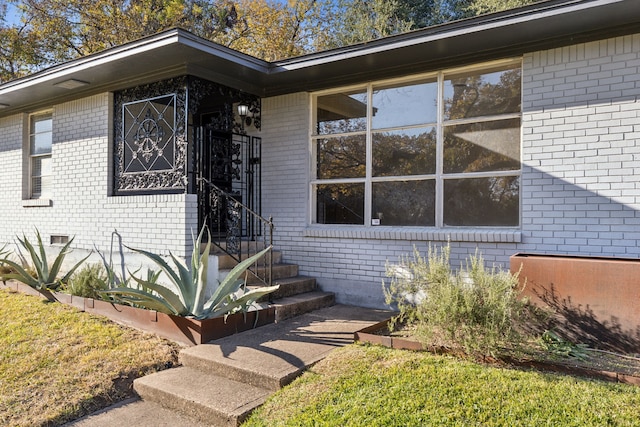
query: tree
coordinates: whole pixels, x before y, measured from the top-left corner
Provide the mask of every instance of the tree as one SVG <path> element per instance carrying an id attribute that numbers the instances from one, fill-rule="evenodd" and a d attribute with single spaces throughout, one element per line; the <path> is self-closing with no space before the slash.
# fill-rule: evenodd
<path id="1" fill-rule="evenodd" d="M 475 15 L 533 3 L 536 0 L 290 0 L 286 3 L 276 0 L 7 0 L 0 8 L 0 81 L 7 81 L 55 64 L 93 53 L 150 35 L 172 27 L 181 27 L 202 37 L 265 60 L 274 60 L 370 40 Z M 10 23 L 6 21 L 7 3 L 18 9 L 21 21 Z"/>
<path id="2" fill-rule="evenodd" d="M 299 55 L 306 52 L 304 41 L 303 24 L 308 14 L 313 8 L 313 1 L 294 1 L 287 5 L 271 0 L 239 0 L 233 5 L 234 15 L 233 25 L 229 26 L 226 31 L 206 36 L 219 43 L 259 58 L 271 61 L 288 57 Z"/>
<path id="3" fill-rule="evenodd" d="M 472 0 L 467 7 L 467 9 L 472 16 L 488 13 L 497 12 L 524 6 L 542 1 L 540 0 Z"/>
<path id="4" fill-rule="evenodd" d="M 41 47 L 40 42 L 29 29 L 28 25 L 23 22 L 18 22 L 11 24 L 7 21 L 8 5 L 3 3 L 0 7 L 0 83 L 27 75 L 35 69 L 39 68 L 42 62 L 39 53 Z"/>

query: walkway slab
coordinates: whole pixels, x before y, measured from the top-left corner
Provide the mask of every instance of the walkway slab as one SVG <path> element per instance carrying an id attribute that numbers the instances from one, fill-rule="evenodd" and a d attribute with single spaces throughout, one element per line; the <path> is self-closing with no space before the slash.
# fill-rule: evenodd
<path id="1" fill-rule="evenodd" d="M 305 369 L 323 359 L 334 349 L 353 343 L 354 332 L 388 318 L 390 313 L 384 310 L 377 310 L 341 305 L 335 305 L 274 324 L 268 325 L 233 336 L 183 350 L 180 354 L 182 364 L 206 372 L 227 377 L 253 386 L 276 390 L 289 383 Z"/>
<path id="2" fill-rule="evenodd" d="M 287 384 L 309 367 L 327 356 L 332 350 L 353 343 L 355 332 L 386 319 L 391 315 L 388 311 L 340 305 L 336 305 L 218 340 L 182 350 L 179 357 L 184 366 L 163 371 L 134 380 L 134 389 L 145 400 L 124 403 L 97 414 L 92 415 L 69 425 L 75 427 L 136 426 L 136 427 L 177 425 L 186 427 L 217 426 L 237 426 L 274 391 Z"/>
<path id="3" fill-rule="evenodd" d="M 253 409 L 263 404 L 267 397 L 271 394 L 269 390 L 234 381 L 221 376 L 205 373 L 189 367 L 178 367 L 153 374 L 135 380 L 133 389 L 146 401 L 153 401 L 161 403 L 165 407 L 214 426 L 238 426 Z"/>

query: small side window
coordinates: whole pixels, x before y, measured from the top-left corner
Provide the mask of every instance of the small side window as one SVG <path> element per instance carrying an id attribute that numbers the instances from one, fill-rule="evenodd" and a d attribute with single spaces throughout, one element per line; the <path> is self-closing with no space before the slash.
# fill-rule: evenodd
<path id="1" fill-rule="evenodd" d="M 32 115 L 30 119 L 29 144 L 29 196 L 33 199 L 47 198 L 51 197 L 52 189 L 52 161 L 51 157 L 52 149 L 52 117 L 51 113 Z"/>

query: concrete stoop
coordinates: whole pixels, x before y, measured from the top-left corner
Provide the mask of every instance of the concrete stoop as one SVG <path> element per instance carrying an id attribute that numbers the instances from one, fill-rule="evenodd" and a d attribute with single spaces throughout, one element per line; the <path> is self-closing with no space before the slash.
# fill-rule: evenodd
<path id="1" fill-rule="evenodd" d="M 138 427 L 170 425 L 193 426 L 238 426 L 257 407 L 263 404 L 268 396 L 293 380 L 309 367 L 325 357 L 330 351 L 353 342 L 354 333 L 389 317 L 390 312 L 335 304 L 335 294 L 318 290 L 315 278 L 298 275 L 298 265 L 283 264 L 281 253 L 274 253 L 273 281 L 281 286 L 278 291 L 265 297 L 262 302 L 268 303 L 275 308 L 275 323 L 264 326 L 204 344 L 182 350 L 180 356 L 181 366 L 134 380 L 134 390 L 143 400 L 128 405 L 129 411 L 120 408 L 104 411 L 102 415 L 92 416 L 69 425 L 87 427 L 100 427 L 104 425 L 134 425 Z M 221 256 L 221 274 L 225 274 L 236 263 L 229 257 Z M 112 415 L 118 419 L 117 423 L 109 424 L 109 419 Z M 173 419 L 183 420 L 174 424 L 164 422 Z M 255 286 L 251 280 L 249 286 Z"/>
<path id="2" fill-rule="evenodd" d="M 334 305 L 279 322 L 208 343 L 185 349 L 180 353 L 180 360 L 183 366 L 163 371 L 135 380 L 134 389 L 145 402 L 153 402 L 192 418 L 197 422 L 213 426 L 237 426 L 272 393 L 292 381 L 306 369 L 324 358 L 334 349 L 352 343 L 354 332 L 388 318 L 390 312 L 342 305 Z"/>

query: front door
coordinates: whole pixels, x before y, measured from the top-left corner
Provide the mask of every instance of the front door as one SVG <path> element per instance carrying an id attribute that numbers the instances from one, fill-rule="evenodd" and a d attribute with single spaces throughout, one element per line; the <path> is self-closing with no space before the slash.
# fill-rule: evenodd
<path id="1" fill-rule="evenodd" d="M 260 215 L 261 207 L 260 186 L 261 164 L 260 154 L 261 146 L 261 139 L 257 137 L 222 131 L 211 125 L 202 125 L 197 130 L 197 140 L 196 161 L 198 177 L 204 179 L 199 180 L 198 193 L 199 228 L 206 224 L 215 238 L 223 238 L 231 228 L 243 238 L 252 237 L 255 232 L 253 222 L 246 214 L 246 207 Z M 244 213 L 238 218 L 238 212 L 231 213 L 228 196 L 245 205 Z M 226 194 L 223 198 L 207 183 L 212 184 Z"/>

